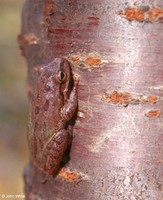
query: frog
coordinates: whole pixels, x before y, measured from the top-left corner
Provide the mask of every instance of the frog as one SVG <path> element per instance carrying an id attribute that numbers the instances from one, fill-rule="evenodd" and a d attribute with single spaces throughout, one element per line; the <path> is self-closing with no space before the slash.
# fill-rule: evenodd
<path id="1" fill-rule="evenodd" d="M 73 128 L 74 124 L 72 122 L 76 115 L 78 106 L 78 88 L 79 78 L 72 71 L 72 64 L 67 59 L 63 58 L 56 58 L 49 63 L 40 67 L 40 74 L 38 78 L 34 87 L 33 92 L 30 103 L 29 122 L 27 137 L 31 160 L 34 165 L 46 175 L 54 175 L 58 172 L 61 167 L 61 164 L 67 151 L 69 150 L 72 142 L 73 136 Z"/>

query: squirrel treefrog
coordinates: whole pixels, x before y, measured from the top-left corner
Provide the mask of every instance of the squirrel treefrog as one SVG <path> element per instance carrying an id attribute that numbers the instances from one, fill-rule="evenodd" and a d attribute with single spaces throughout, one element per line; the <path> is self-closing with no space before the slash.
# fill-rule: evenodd
<path id="1" fill-rule="evenodd" d="M 53 175 L 58 171 L 64 155 L 70 146 L 72 139 L 72 126 L 70 122 L 74 115 L 77 109 L 77 105 L 78 101 L 77 95 L 78 83 L 79 81 L 77 77 L 73 76 L 72 71 L 70 64 L 66 59 L 60 58 L 56 58 L 50 63 L 42 68 L 41 73 L 35 86 L 33 94 L 31 99 L 28 136 L 28 141 L 31 158 L 34 164 L 41 170 L 46 174 Z"/>

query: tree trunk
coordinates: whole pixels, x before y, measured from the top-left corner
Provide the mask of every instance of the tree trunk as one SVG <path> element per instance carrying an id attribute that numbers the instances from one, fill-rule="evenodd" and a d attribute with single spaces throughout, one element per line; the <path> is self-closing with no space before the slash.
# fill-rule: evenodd
<path id="1" fill-rule="evenodd" d="M 163 36 L 162 20 L 163 16 L 163 1 L 156 0 L 155 5 L 151 5 L 149 0 L 144 4 L 133 0 L 126 2 L 126 0 L 79 0 L 26 0 L 23 10 L 22 19 L 22 29 L 19 39 L 20 48 L 28 63 L 28 91 L 30 97 L 38 77 L 35 69 L 41 65 L 48 63 L 57 57 L 64 57 L 74 64 L 74 72 L 80 76 L 78 102 L 78 116 L 73 129 L 73 138 L 69 161 L 60 171 L 56 177 L 46 176 L 30 163 L 26 167 L 24 175 L 26 200 L 32 200 L 36 199 L 47 200 L 149 200 L 161 200 L 163 188 L 162 184 L 163 172 L 163 150 L 162 139 L 163 125 L 162 121 L 163 113 L 163 70 L 162 66 Z"/>

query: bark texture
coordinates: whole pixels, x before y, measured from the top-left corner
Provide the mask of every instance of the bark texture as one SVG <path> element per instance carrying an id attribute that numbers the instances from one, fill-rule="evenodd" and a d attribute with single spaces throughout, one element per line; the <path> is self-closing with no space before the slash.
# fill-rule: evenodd
<path id="1" fill-rule="evenodd" d="M 59 173 L 56 177 L 46 177 L 30 163 L 27 166 L 24 175 L 26 199 L 32 200 L 36 199 L 47 200 L 132 200 L 162 200 L 163 188 L 163 147 L 162 142 L 163 134 L 163 65 L 163 27 L 162 23 L 163 11 L 163 0 L 156 0 L 154 5 L 148 0 L 144 4 L 142 1 L 108 0 L 26 0 L 23 10 L 22 21 L 22 30 L 19 36 L 20 48 L 28 63 L 28 91 L 30 96 L 38 76 L 36 70 L 40 65 L 48 63 L 57 57 L 65 57 L 76 66 L 72 69 L 80 76 L 79 91 L 79 107 L 78 116 L 74 128 L 74 137 L 70 154 L 70 161 Z"/>

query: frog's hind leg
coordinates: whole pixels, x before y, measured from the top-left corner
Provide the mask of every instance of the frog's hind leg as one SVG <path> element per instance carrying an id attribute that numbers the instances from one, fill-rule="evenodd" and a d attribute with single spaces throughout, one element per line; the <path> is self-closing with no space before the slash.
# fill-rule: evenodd
<path id="1" fill-rule="evenodd" d="M 67 131 L 65 129 L 61 129 L 58 133 L 52 136 L 49 140 L 44 148 L 45 149 L 43 155 L 42 159 L 45 161 L 44 170 L 46 174 L 52 175 L 56 174 L 59 170 L 61 162 L 65 152 L 66 152 L 68 143 L 68 139 L 69 135 Z"/>
<path id="2" fill-rule="evenodd" d="M 61 167 L 64 167 L 66 163 L 70 160 L 70 156 L 71 146 L 73 138 L 73 126 L 72 125 L 68 125 L 67 130 L 68 134 L 69 134 L 67 142 L 67 147 L 65 152 L 61 163 Z"/>

